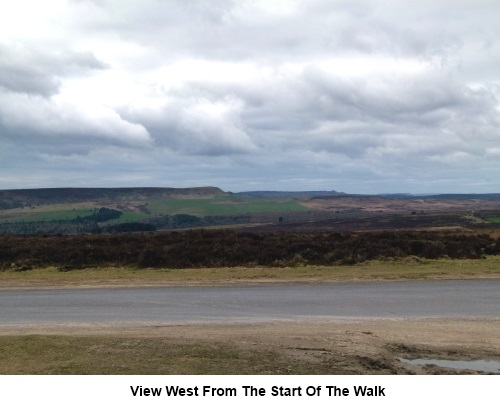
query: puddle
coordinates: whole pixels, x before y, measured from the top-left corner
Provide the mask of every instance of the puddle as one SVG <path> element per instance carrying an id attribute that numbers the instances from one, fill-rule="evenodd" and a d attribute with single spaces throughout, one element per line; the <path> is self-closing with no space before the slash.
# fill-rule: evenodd
<path id="1" fill-rule="evenodd" d="M 429 359 L 419 359 L 411 360 L 400 358 L 398 359 L 404 363 L 415 365 L 435 365 L 441 367 L 464 370 L 470 370 L 491 373 L 500 374 L 500 361 L 478 360 L 451 360 Z"/>

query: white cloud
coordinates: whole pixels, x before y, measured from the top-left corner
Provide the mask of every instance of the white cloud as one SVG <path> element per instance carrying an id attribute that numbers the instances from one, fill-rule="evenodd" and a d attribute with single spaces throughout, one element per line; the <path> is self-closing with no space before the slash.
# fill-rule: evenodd
<path id="1" fill-rule="evenodd" d="M 309 0 L 279 1 L 155 1 L 84 0 L 43 2 L 23 0 L 0 4 L 0 150 L 9 151 L 0 157 L 2 175 L 0 185 L 34 185 L 19 161 L 40 173 L 39 185 L 59 186 L 63 170 L 69 183 L 91 185 L 81 174 L 92 168 L 92 179 L 110 186 L 144 181 L 148 184 L 174 186 L 210 184 L 233 190 L 254 188 L 283 189 L 334 188 L 349 192 L 448 191 L 497 191 L 500 109 L 500 78 L 496 68 L 500 59 L 499 9 L 494 1 L 482 0 L 398 2 Z"/>

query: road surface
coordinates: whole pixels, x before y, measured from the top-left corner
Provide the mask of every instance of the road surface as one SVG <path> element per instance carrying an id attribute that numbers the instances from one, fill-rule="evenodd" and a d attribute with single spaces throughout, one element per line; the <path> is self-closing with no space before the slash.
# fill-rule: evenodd
<path id="1" fill-rule="evenodd" d="M 247 321 L 284 320 L 322 318 L 417 318 L 440 317 L 500 317 L 500 280 L 463 280 L 451 281 L 370 282 L 341 284 L 306 284 L 198 287 L 161 287 L 19 290 L 0 290 L 0 324 L 115 322 L 162 322 L 167 323 L 215 321 Z"/>

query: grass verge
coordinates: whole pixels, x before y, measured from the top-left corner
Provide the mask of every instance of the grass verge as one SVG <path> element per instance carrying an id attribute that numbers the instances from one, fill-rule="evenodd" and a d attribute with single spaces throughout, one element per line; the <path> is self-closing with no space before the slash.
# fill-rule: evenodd
<path id="1" fill-rule="evenodd" d="M 217 343 L 188 343 L 184 344 L 164 338 L 143 338 L 95 337 L 29 335 L 25 336 L 0 336 L 0 374 L 68 374 L 75 375 L 96 374 L 100 375 L 113 374 L 131 375 L 142 374 L 177 374 L 292 374 L 325 374 L 332 371 L 327 363 L 320 366 L 291 358 L 274 350 L 261 349 L 249 350 L 237 349 L 227 344 Z"/>
<path id="2" fill-rule="evenodd" d="M 129 286 L 167 285 L 204 285 L 242 283 L 331 282 L 346 282 L 380 280 L 428 280 L 449 279 L 500 278 L 500 256 L 490 256 L 483 259 L 470 260 L 460 259 L 448 259 L 430 260 L 411 257 L 395 261 L 373 261 L 351 266 L 303 266 L 279 268 L 256 267 L 179 269 L 141 269 L 126 267 L 104 267 L 67 271 L 62 271 L 53 267 L 21 271 L 9 270 L 0 272 L 0 288 L 72 287 Z"/>

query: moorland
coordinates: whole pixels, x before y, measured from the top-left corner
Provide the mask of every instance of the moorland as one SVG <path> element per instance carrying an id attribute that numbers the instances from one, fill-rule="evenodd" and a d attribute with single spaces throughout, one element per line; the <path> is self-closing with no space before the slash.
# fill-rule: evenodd
<path id="1" fill-rule="evenodd" d="M 294 193 L 266 192 L 232 193 L 213 187 L 183 189 L 147 188 L 119 189 L 53 189 L 0 191 L 0 288 L 74 288 L 143 285 L 168 285 L 291 282 L 355 282 L 371 280 L 500 278 L 500 194 L 415 196 L 411 195 L 349 195 L 335 191 Z M 430 366 L 408 367 L 399 358 L 499 359 L 499 319 L 443 319 L 269 322 L 260 324 L 153 325 L 0 325 L 0 374 L 255 374 L 405 374 L 472 373 Z"/>
<path id="2" fill-rule="evenodd" d="M 415 196 L 409 195 L 385 195 L 375 196 L 349 195 L 334 191 L 302 192 L 247 192 L 237 193 L 225 192 L 215 186 L 197 188 L 175 189 L 170 188 L 62 189 L 0 190 L 0 234 L 40 235 L 59 234 L 110 234 L 198 228 L 235 228 L 250 227 L 255 231 L 325 230 L 338 231 L 423 228 L 476 227 L 486 228 L 495 227 L 500 217 L 500 194 Z"/>
<path id="3" fill-rule="evenodd" d="M 261 192 L 229 193 L 214 187 L 195 188 L 54 189 L 4 190 L 0 194 L 0 270 L 24 271 L 36 268 L 55 267 L 64 271 L 75 269 L 103 267 L 165 268 L 280 267 L 348 265 L 378 260 L 394 260 L 412 257 L 422 259 L 477 259 L 500 254 L 500 194 L 419 196 L 405 195 L 366 196 L 346 194 L 334 191 L 312 192 Z"/>

